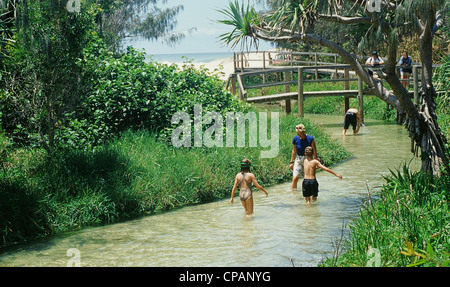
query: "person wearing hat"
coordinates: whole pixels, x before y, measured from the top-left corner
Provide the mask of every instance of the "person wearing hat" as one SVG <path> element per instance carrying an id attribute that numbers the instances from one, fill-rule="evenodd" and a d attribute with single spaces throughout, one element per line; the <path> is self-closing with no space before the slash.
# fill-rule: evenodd
<path id="1" fill-rule="evenodd" d="M 297 135 L 293 139 L 292 143 L 293 145 L 293 149 L 291 155 L 290 165 L 290 169 L 293 170 L 293 174 L 292 189 L 295 190 L 297 189 L 297 184 L 299 180 L 303 173 L 303 162 L 305 158 L 305 151 L 306 147 L 311 146 L 313 149 L 313 157 L 318 160 L 316 146 L 313 136 L 306 134 L 306 127 L 302 124 L 298 124 L 296 128 Z"/>
<path id="2" fill-rule="evenodd" d="M 400 69 L 401 79 L 404 80 L 408 80 L 410 75 L 412 72 L 411 65 L 412 67 L 412 60 L 407 51 L 402 52 L 402 56 L 399 61 L 398 65 L 402 66 L 401 67 Z M 402 81 L 403 86 L 407 89 L 408 85 L 408 81 Z"/>
<path id="3" fill-rule="evenodd" d="M 368 66 L 376 67 L 377 66 L 383 65 L 385 64 L 384 60 L 379 57 L 376 51 L 373 51 L 372 56 L 369 58 L 367 60 L 365 64 Z M 369 74 L 369 75 L 373 77 L 374 73 L 374 70 L 369 68 L 368 70 Z"/>

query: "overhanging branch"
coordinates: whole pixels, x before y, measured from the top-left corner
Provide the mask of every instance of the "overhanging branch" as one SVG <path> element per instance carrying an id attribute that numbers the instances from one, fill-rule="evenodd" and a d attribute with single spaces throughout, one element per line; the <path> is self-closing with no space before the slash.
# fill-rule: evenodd
<path id="1" fill-rule="evenodd" d="M 305 41 L 312 42 L 331 49 L 335 53 L 339 54 L 346 63 L 352 66 L 352 69 L 361 77 L 362 81 L 369 85 L 371 87 L 375 88 L 375 95 L 389 104 L 399 111 L 402 111 L 403 109 L 398 99 L 394 94 L 389 92 L 382 84 L 381 82 L 370 77 L 360 63 L 347 51 L 335 43 L 329 40 L 313 34 L 304 34 L 294 33 L 290 30 L 286 29 L 278 29 L 270 27 L 253 27 L 253 36 L 260 39 L 273 42 L 279 42 L 288 41 L 292 42 L 301 41 Z M 277 32 L 280 34 L 276 36 L 268 36 L 272 32 Z"/>
<path id="2" fill-rule="evenodd" d="M 345 24 L 371 24 L 373 20 L 369 17 L 346 17 L 338 15 L 331 15 L 319 14 L 318 17 L 323 20 L 330 22 L 335 22 Z"/>

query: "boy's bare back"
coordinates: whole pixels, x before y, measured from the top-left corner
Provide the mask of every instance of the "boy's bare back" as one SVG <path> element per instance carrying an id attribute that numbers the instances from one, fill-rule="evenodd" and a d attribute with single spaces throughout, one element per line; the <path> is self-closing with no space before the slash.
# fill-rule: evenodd
<path id="1" fill-rule="evenodd" d="M 304 179 L 316 179 L 316 171 L 320 164 L 320 163 L 318 160 L 310 158 L 311 159 L 307 158 L 304 161 Z"/>
<path id="2" fill-rule="evenodd" d="M 304 161 L 304 179 L 316 179 L 316 171 L 319 167 L 320 168 L 332 174 L 341 179 L 342 179 L 342 176 L 336 173 L 327 167 L 321 164 L 317 159 L 313 159 L 312 156 L 312 148 L 307 147 L 305 152 L 306 158 Z"/>

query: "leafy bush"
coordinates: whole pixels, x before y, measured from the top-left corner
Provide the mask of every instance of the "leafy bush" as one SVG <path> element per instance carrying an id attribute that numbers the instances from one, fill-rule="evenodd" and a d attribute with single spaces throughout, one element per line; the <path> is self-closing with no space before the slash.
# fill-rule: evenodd
<path id="1" fill-rule="evenodd" d="M 126 53 L 115 55 L 107 51 L 101 43 L 97 42 L 87 49 L 84 57 L 79 64 L 85 68 L 83 76 L 85 85 L 90 88 L 86 91 L 87 95 L 79 109 L 68 115 L 68 121 L 60 127 L 59 139 L 66 144 L 76 146 L 97 145 L 108 139 L 113 137 L 130 128 L 151 130 L 157 133 L 171 128 L 171 118 L 174 113 L 182 111 L 187 112 L 193 117 L 193 109 L 195 104 L 200 104 L 209 111 L 215 111 L 224 115 L 230 111 L 245 111 L 250 108 L 237 100 L 235 96 L 224 89 L 224 83 L 217 77 L 204 70 L 198 71 L 191 65 L 187 64 L 182 67 L 165 65 L 154 62 L 145 62 L 145 54 L 129 47 Z"/>
<path id="2" fill-rule="evenodd" d="M 325 262 L 325 266 L 365 266 L 368 262 L 368 253 L 370 248 L 376 248 L 380 253 L 380 265 L 385 266 L 414 266 L 418 265 L 431 266 L 444 266 L 450 264 L 449 241 L 449 203 L 450 177 L 446 174 L 439 178 L 422 172 L 412 173 L 405 166 L 402 171 L 392 172 L 391 176 L 386 178 L 386 183 L 381 192 L 376 194 L 376 199 L 369 199 L 361 208 L 358 217 L 354 219 L 350 225 L 350 234 L 348 239 L 345 243 L 345 252 L 336 257 Z"/>

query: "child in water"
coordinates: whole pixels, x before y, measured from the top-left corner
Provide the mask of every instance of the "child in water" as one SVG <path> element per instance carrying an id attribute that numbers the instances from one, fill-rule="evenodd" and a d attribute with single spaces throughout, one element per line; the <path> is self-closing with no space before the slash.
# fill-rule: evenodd
<path id="1" fill-rule="evenodd" d="M 232 191 L 230 202 L 232 205 L 234 202 L 234 197 L 238 184 L 240 187 L 239 197 L 242 204 L 245 209 L 245 213 L 248 217 L 253 214 L 253 200 L 251 186 L 252 182 L 257 188 L 265 193 L 267 198 L 268 194 L 267 191 L 263 187 L 259 185 L 256 179 L 254 174 L 250 172 L 251 163 L 249 159 L 245 159 L 241 161 L 241 172 L 237 174 L 235 180 L 234 185 Z"/>
<path id="2" fill-rule="evenodd" d="M 314 152 L 312 147 L 307 147 L 305 150 L 306 159 L 304 161 L 304 172 L 303 191 L 303 195 L 305 198 L 307 206 L 311 201 L 311 195 L 313 201 L 316 201 L 318 196 L 318 187 L 319 185 L 316 179 L 316 169 L 320 168 L 334 175 L 340 179 L 342 179 L 342 176 L 336 173 L 327 167 L 321 164 L 317 159 L 313 159 L 313 152 Z"/>

